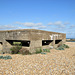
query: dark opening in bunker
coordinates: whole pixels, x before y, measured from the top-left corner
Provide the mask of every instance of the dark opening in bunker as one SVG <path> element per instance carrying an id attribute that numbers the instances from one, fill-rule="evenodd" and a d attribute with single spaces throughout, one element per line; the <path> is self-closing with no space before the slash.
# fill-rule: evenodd
<path id="1" fill-rule="evenodd" d="M 48 45 L 54 40 L 42 40 L 42 46 L 47 45 Z"/>
<path id="2" fill-rule="evenodd" d="M 4 43 L 0 42 L 1 45 Z"/>
<path id="3" fill-rule="evenodd" d="M 0 42 L 0 50 L 2 50 L 3 44 L 4 43 Z"/>
<path id="4" fill-rule="evenodd" d="M 63 40 L 55 40 L 55 44 L 57 44 Z"/>
<path id="5" fill-rule="evenodd" d="M 12 45 L 14 45 L 13 42 L 21 42 L 21 45 L 24 46 L 29 47 L 30 45 L 30 41 L 24 40 L 5 40 L 8 42 Z"/>

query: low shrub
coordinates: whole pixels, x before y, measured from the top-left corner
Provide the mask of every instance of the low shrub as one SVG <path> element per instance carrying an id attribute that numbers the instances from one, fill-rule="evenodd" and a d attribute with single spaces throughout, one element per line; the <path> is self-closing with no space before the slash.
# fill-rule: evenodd
<path id="1" fill-rule="evenodd" d="M 11 52 L 11 54 L 18 54 L 20 49 L 23 47 L 20 46 L 17 46 L 10 48 Z"/>
<path id="2" fill-rule="evenodd" d="M 43 49 L 43 52 L 50 52 L 50 49 Z"/>
<path id="3" fill-rule="evenodd" d="M 61 47 L 55 48 L 58 50 L 64 50 L 64 47 L 60 46 Z"/>
<path id="4" fill-rule="evenodd" d="M 13 42 L 14 47 L 10 48 L 11 52 L 11 54 L 19 54 L 19 50 L 23 47 L 22 46 L 21 42 Z"/>
<path id="5" fill-rule="evenodd" d="M 3 56 L 0 56 L 0 59 L 3 59 Z"/>
<path id="6" fill-rule="evenodd" d="M 24 55 L 26 55 L 31 54 L 27 48 L 23 48 L 19 50 L 20 53 Z"/>
<path id="7" fill-rule="evenodd" d="M 45 52 L 41 52 L 41 54 L 47 54 Z"/>
<path id="8" fill-rule="evenodd" d="M 69 48 L 69 46 L 65 44 L 61 45 L 65 48 Z"/>
<path id="9" fill-rule="evenodd" d="M 4 60 L 11 59 L 13 58 L 10 56 L 9 56 L 5 55 L 7 56 L 0 56 L 0 59 L 6 59 Z"/>
<path id="10" fill-rule="evenodd" d="M 65 44 L 62 45 L 55 49 L 60 50 L 64 50 L 64 48 L 69 48 L 69 46 Z"/>
<path id="11" fill-rule="evenodd" d="M 42 51 L 41 47 L 40 49 L 36 49 L 36 53 L 35 51 L 36 54 L 43 52 Z"/>

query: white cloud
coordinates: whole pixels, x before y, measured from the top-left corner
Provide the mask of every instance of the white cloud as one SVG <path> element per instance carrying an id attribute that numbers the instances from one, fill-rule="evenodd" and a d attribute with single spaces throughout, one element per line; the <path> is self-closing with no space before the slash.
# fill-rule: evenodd
<path id="1" fill-rule="evenodd" d="M 68 22 L 64 22 L 64 25 L 71 24 Z"/>
<path id="2" fill-rule="evenodd" d="M 47 24 L 50 25 L 55 25 L 55 26 L 63 28 L 66 27 L 67 24 L 71 24 L 68 22 L 62 23 L 62 21 L 57 21 L 53 23 L 51 22 Z"/>
<path id="3" fill-rule="evenodd" d="M 71 25 L 70 27 L 75 27 L 75 25 Z"/>
<path id="4" fill-rule="evenodd" d="M 72 34 L 74 37 L 75 33 L 75 32 L 68 31 L 70 32 L 66 32 L 67 36 L 70 36 L 70 38 Z"/>
<path id="5" fill-rule="evenodd" d="M 38 29 L 38 27 L 32 27 L 32 29 Z"/>
<path id="6" fill-rule="evenodd" d="M 23 25 L 29 27 L 40 26 L 42 26 L 42 23 L 37 23 L 27 22 L 23 23 L 19 22 L 16 22 L 16 24 Z"/>
<path id="7" fill-rule="evenodd" d="M 71 33 L 69 34 L 75 33 L 75 32 L 67 32 L 65 33 Z"/>
<path id="8" fill-rule="evenodd" d="M 48 25 L 61 25 L 63 23 L 61 21 L 57 21 L 53 23 L 51 22 L 49 22 Z"/>
<path id="9" fill-rule="evenodd" d="M 12 25 L 0 25 L 0 30 L 13 29 L 22 29 L 26 28 L 39 29 L 45 29 L 47 27 L 45 26 L 41 23 L 37 23 L 27 22 L 23 23 L 19 22 L 16 22 L 15 25 L 10 24 Z M 24 28 L 24 26 L 25 26 L 25 27 Z"/>
<path id="10" fill-rule="evenodd" d="M 37 28 L 42 29 L 46 28 L 46 26 L 40 26 Z"/>
<path id="11" fill-rule="evenodd" d="M 11 28 L 16 28 L 14 26 L 8 25 L 0 25 L 0 29 Z"/>
<path id="12" fill-rule="evenodd" d="M 53 23 L 51 22 L 49 22 L 48 25 L 60 25 L 60 26 L 64 25 L 64 26 L 71 23 L 67 22 L 62 23 L 62 21 L 57 21 Z"/>
<path id="13" fill-rule="evenodd" d="M 32 27 L 32 29 L 45 29 L 47 27 L 45 26 L 40 26 L 36 27 Z"/>
<path id="14" fill-rule="evenodd" d="M 71 29 L 75 29 L 75 25 L 72 25 L 68 28 Z"/>
<path id="15" fill-rule="evenodd" d="M 61 21 L 57 21 L 53 24 L 56 25 L 61 25 L 63 23 Z"/>
<path id="16" fill-rule="evenodd" d="M 47 27 L 45 26 L 41 23 L 37 23 L 27 22 L 23 23 L 19 22 L 16 22 L 16 24 L 21 25 L 32 28 L 33 29 L 45 29 Z"/>
<path id="17" fill-rule="evenodd" d="M 51 22 L 49 23 L 47 24 L 49 25 L 53 25 L 53 23 Z"/>
<path id="18" fill-rule="evenodd" d="M 16 26 L 12 25 L 0 25 L 0 30 L 12 29 L 20 29 L 21 27 Z"/>

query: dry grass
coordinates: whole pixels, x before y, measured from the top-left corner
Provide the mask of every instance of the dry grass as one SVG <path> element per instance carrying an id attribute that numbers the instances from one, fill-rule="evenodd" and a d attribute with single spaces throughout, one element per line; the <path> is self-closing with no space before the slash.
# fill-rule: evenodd
<path id="1" fill-rule="evenodd" d="M 70 48 L 68 49 L 62 50 L 58 50 L 52 49 L 51 52 L 46 54 L 47 55 L 41 54 L 27 55 L 15 54 L 13 55 L 9 54 L 5 54 L 2 56 L 9 55 L 13 58 L 12 59 L 4 60 L 5 59 L 0 59 L 0 75 L 75 75 L 75 43 L 67 42 L 66 44 L 70 46 Z"/>

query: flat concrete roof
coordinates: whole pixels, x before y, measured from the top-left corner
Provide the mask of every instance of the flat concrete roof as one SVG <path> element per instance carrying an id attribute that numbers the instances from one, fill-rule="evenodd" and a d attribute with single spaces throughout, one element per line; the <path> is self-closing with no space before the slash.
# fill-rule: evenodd
<path id="1" fill-rule="evenodd" d="M 18 29 L 14 30 L 0 30 L 0 32 L 7 32 L 18 31 L 22 31 L 26 30 L 31 31 L 36 31 L 47 32 L 51 32 L 53 31 L 48 31 L 44 30 L 32 29 Z M 53 32 L 54 33 L 58 33 L 60 32 Z M 65 34 L 66 33 L 59 33 L 61 34 Z"/>

